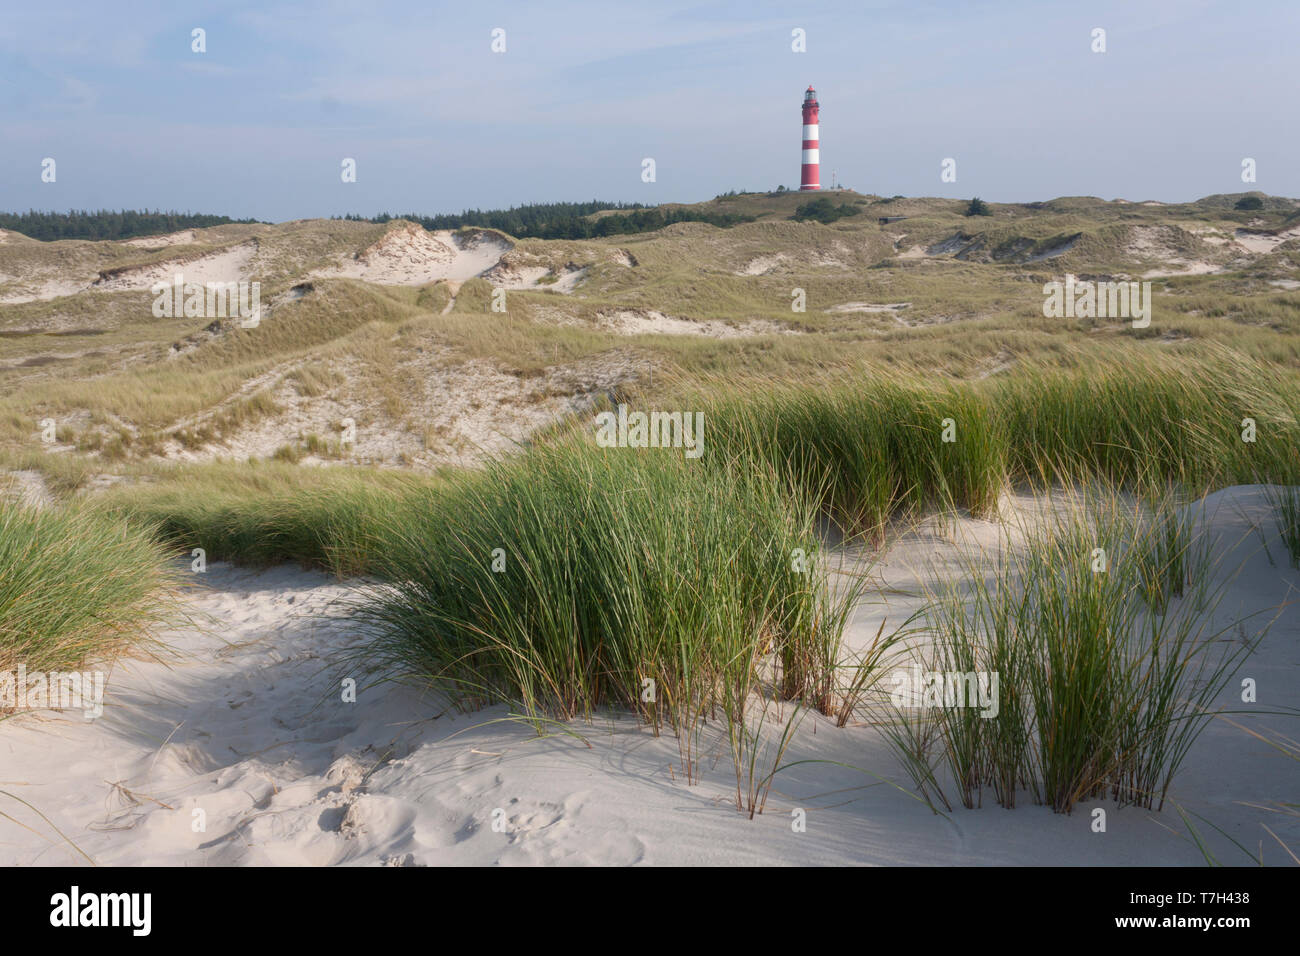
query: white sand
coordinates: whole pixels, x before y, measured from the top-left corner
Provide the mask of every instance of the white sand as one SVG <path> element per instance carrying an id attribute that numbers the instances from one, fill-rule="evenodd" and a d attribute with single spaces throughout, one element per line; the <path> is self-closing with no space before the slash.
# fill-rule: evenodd
<path id="1" fill-rule="evenodd" d="M 586 266 L 579 268 L 566 268 L 548 288 L 552 291 L 563 294 L 572 294 L 576 289 L 586 278 L 589 270 Z"/>
<path id="2" fill-rule="evenodd" d="M 555 292 L 563 294 L 572 294 L 580 283 L 587 278 L 589 267 L 579 267 L 571 264 L 558 272 L 544 265 L 532 265 L 509 262 L 504 258 L 482 275 L 495 287 L 509 289 L 524 289 Z"/>
<path id="3" fill-rule="evenodd" d="M 1214 264 L 1203 260 L 1169 260 L 1173 268 L 1149 270 L 1141 275 L 1143 279 L 1212 274 L 1226 270 L 1222 269 Z"/>
<path id="4" fill-rule="evenodd" d="M 210 254 L 169 260 L 133 268 L 96 281 L 93 288 L 100 291 L 147 290 L 157 282 L 171 282 L 176 274 L 182 275 L 186 284 L 229 283 L 255 279 L 253 263 L 257 253 L 257 243 L 247 242 Z"/>
<path id="5" fill-rule="evenodd" d="M 331 656 L 364 641 L 339 603 L 365 586 L 281 567 L 256 575 L 213 564 L 185 598 L 189 609 L 210 622 L 168 635 L 175 656 L 167 663 L 127 661 L 112 672 L 104 716 L 90 723 L 77 714 L 25 714 L 0 725 L 0 789 L 28 801 L 49 819 L 0 794 L 0 864 L 85 863 L 53 833 L 52 822 L 97 863 L 108 864 L 805 864 L 1202 864 L 1175 810 L 1108 809 L 1107 833 L 1092 833 L 1089 802 L 1068 817 L 1040 807 L 956 809 L 944 820 L 906 794 L 864 773 L 823 762 L 800 764 L 780 774 L 766 813 L 751 822 L 734 809 L 734 776 L 727 751 L 707 732 L 704 779 L 693 787 L 680 780 L 676 740 L 655 737 L 629 719 L 570 725 L 573 733 L 540 739 L 522 725 L 491 722 L 506 715 L 502 708 L 456 717 L 408 688 L 363 686 L 356 704 L 341 703 Z M 1275 865 L 1288 860 L 1261 824 L 1300 848 L 1300 820 L 1259 807 L 1297 799 L 1297 765 L 1241 731 L 1217 720 L 1197 742 L 1173 787 L 1172 799 L 1205 817 Z M 1276 606 L 1300 585 L 1300 574 L 1289 569 L 1259 488 L 1222 491 L 1207 500 L 1218 551 L 1239 574 L 1221 609 L 1234 615 Z M 892 549 L 882 570 L 888 605 L 864 608 L 851 627 L 852 644 L 873 636 L 883 614 L 897 624 L 918 602 L 921 569 L 931 563 L 954 568 L 951 538 L 930 522 Z M 815 759 L 851 764 L 905 784 L 900 768 L 872 726 L 837 727 L 810 715 L 800 727 L 787 761 Z M 1241 674 L 1258 680 L 1261 708 L 1300 706 L 1300 604 L 1291 604 Z M 991 522 L 963 521 L 954 535 L 990 547 L 1001 533 Z M 1240 852 L 1205 825 L 1205 837 L 1223 862 L 1246 863 Z M 1237 717 L 1250 727 L 1274 726 L 1295 737 L 1294 718 Z M 807 811 L 807 832 L 792 831 L 791 808 Z M 206 811 L 205 833 L 192 829 L 195 808 Z M 1270 565 L 1260 541 L 1284 566 Z"/>
<path id="6" fill-rule="evenodd" d="M 0 304 L 19 304 L 38 301 L 46 301 L 66 296 L 75 295 L 90 287 L 95 277 L 92 275 L 81 278 L 67 277 L 54 277 L 54 273 L 43 272 L 21 277 L 5 276 L 3 284 L 11 283 L 0 296 Z"/>
<path id="7" fill-rule="evenodd" d="M 910 302 L 876 304 L 856 301 L 837 305 L 825 310 L 829 313 L 884 313 L 910 308 Z"/>
<path id="8" fill-rule="evenodd" d="M 1127 256 L 1140 260 L 1159 260 L 1163 265 L 1142 274 L 1143 279 L 1211 274 L 1227 270 L 1223 267 L 1207 259 L 1189 258 L 1181 252 L 1178 245 L 1184 231 L 1177 227 L 1168 225 L 1148 226 L 1143 225 L 1130 227 L 1128 243 L 1124 251 Z"/>
<path id="9" fill-rule="evenodd" d="M 43 508 L 53 503 L 53 497 L 49 490 L 41 473 L 33 470 L 0 471 L 0 499 L 7 499 L 28 507 Z"/>
<path id="10" fill-rule="evenodd" d="M 542 279 L 552 274 L 550 269 L 545 266 L 519 266 L 505 267 L 505 263 L 500 263 L 485 276 L 496 287 L 510 289 L 536 288 Z"/>
<path id="11" fill-rule="evenodd" d="M 924 247 L 918 244 L 915 244 L 905 251 L 898 254 L 896 258 L 903 259 L 927 259 L 928 255 Z"/>
<path id="12" fill-rule="evenodd" d="M 483 274 L 495 265 L 512 246 L 492 232 L 459 235 L 447 230 L 428 232 L 417 224 L 411 223 L 392 227 L 375 243 L 335 267 L 311 273 L 323 277 L 349 277 L 379 284 L 406 285 L 422 285 L 442 280 L 462 281 Z"/>
<path id="13" fill-rule="evenodd" d="M 734 274 L 744 276 L 760 276 L 770 274 L 788 261 L 789 257 L 781 252 L 773 255 L 760 255 L 751 260 L 741 269 Z"/>
<path id="14" fill-rule="evenodd" d="M 657 310 L 639 309 L 601 313 L 598 317 L 599 323 L 608 331 L 622 335 L 658 334 L 727 338 L 744 337 L 766 334 L 797 334 L 797 332 L 770 320 L 752 320 L 735 324 L 713 320 L 690 320 L 667 315 Z"/>
<path id="15" fill-rule="evenodd" d="M 4 276 L 14 284 L 0 295 L 0 304 L 18 304 L 36 301 L 47 301 L 88 291 L 113 292 L 148 289 L 157 282 L 170 282 L 179 272 L 187 283 L 228 283 L 257 278 L 252 273 L 257 251 L 256 243 L 248 242 L 207 254 L 191 255 L 123 270 L 104 278 L 94 274 L 80 276 L 39 272 L 16 279 Z M 128 240 L 123 244 L 158 249 L 194 241 L 194 232 L 188 231 L 167 236 Z"/>
<path id="16" fill-rule="evenodd" d="M 183 461 L 208 461 L 220 458 L 269 458 L 281 447 L 311 434 L 338 443 L 341 421 L 351 419 L 357 424 L 354 441 L 344 454 L 348 461 L 376 464 L 406 463 L 414 467 L 480 464 L 484 459 L 516 452 L 535 432 L 573 415 L 585 413 L 612 388 L 636 379 L 639 366 L 624 356 L 609 354 L 550 367 L 538 376 L 517 377 L 481 360 L 458 361 L 447 351 L 415 353 L 397 367 L 398 379 L 411 384 L 403 393 L 408 405 L 402 421 L 419 424 L 376 424 L 388 421 L 377 400 L 364 398 L 358 384 L 366 378 L 369 369 L 354 361 L 338 359 L 330 368 L 347 383 L 322 396 L 303 398 L 288 380 L 271 392 L 281 409 L 244 428 L 228 441 L 192 451 L 170 444 L 169 455 Z M 282 365 L 263 379 L 268 382 L 293 370 Z M 321 459 L 307 455 L 304 464 L 321 464 Z"/>
<path id="17" fill-rule="evenodd" d="M 1236 243 L 1253 253 L 1264 254 L 1272 252 L 1278 245 L 1296 238 L 1300 238 L 1300 226 L 1277 233 L 1266 233 L 1243 229 L 1236 230 L 1235 239 Z"/>
<path id="18" fill-rule="evenodd" d="M 142 237 L 126 240 L 126 245 L 151 249 L 196 243 L 196 233 L 191 229 L 168 234 Z"/>

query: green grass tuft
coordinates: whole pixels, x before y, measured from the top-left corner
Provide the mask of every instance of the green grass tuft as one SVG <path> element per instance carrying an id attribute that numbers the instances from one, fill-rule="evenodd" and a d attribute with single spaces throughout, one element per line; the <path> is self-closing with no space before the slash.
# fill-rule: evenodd
<path id="1" fill-rule="evenodd" d="M 464 704 L 515 701 L 530 715 L 578 716 L 609 706 L 626 708 L 688 736 L 700 715 L 723 705 L 727 687 L 753 689 L 758 661 L 770 662 L 780 693 L 828 711 L 835 707 L 834 665 L 850 596 L 830 597 L 810 503 L 786 496 L 773 472 L 729 463 L 702 464 L 666 450 L 599 449 L 585 442 L 567 442 L 464 478 L 409 508 L 383 531 L 388 558 L 382 575 L 394 583 L 360 611 L 380 632 L 379 649 L 395 667 L 442 686 Z"/>
<path id="2" fill-rule="evenodd" d="M 22 662 L 29 670 L 74 669 L 89 658 L 104 659 L 124 650 L 166 616 L 168 604 L 163 593 L 173 579 L 166 569 L 167 554 L 147 527 L 128 523 L 78 504 L 40 510 L 0 502 L 0 670 L 11 670 Z"/>

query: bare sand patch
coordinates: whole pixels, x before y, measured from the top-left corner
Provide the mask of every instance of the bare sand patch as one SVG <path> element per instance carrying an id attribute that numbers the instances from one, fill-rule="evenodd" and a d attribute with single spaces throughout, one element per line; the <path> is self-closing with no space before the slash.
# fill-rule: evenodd
<path id="1" fill-rule="evenodd" d="M 1164 269 L 1155 269 L 1142 273 L 1142 279 L 1214 274 L 1223 271 L 1220 267 L 1211 262 L 1200 260 L 1193 260 L 1177 259 L 1169 261 L 1172 268 Z"/>
<path id="2" fill-rule="evenodd" d="M 156 248 L 165 248 L 170 246 L 191 244 L 196 241 L 196 232 L 191 229 L 163 235 L 133 238 L 125 241 L 126 245 L 151 249 Z"/>
<path id="3" fill-rule="evenodd" d="M 323 277 L 347 277 L 380 284 L 399 285 L 424 285 L 440 280 L 463 281 L 483 274 L 496 265 L 513 246 L 498 234 L 483 230 L 455 232 L 447 230 L 428 232 L 415 223 L 403 223 L 390 229 L 375 243 L 329 269 L 317 270 L 313 275 Z"/>
<path id="4" fill-rule="evenodd" d="M 508 289 L 529 289 L 538 287 L 541 280 L 553 273 L 548 267 L 539 265 L 506 265 L 503 261 L 483 276 L 496 287 Z"/>
<path id="5" fill-rule="evenodd" d="M 1163 262 L 1161 266 L 1143 273 L 1141 278 L 1156 278 L 1211 274 L 1223 271 L 1223 267 L 1207 259 L 1189 257 L 1178 244 L 1184 233 L 1175 226 L 1162 225 L 1131 227 L 1129 239 L 1124 251 L 1128 257 L 1140 260 L 1156 260 Z"/>
<path id="6" fill-rule="evenodd" d="M 88 278 L 80 280 L 72 278 L 13 279 L 10 288 L 0 294 L 0 304 L 20 304 L 38 301 L 45 301 L 78 294 L 91 286 L 92 280 Z"/>
<path id="7" fill-rule="evenodd" d="M 760 276 L 769 274 L 788 261 L 789 257 L 781 252 L 773 255 L 761 255 L 753 258 L 734 274 L 742 276 Z"/>
<path id="8" fill-rule="evenodd" d="M 825 311 L 829 313 L 881 313 L 894 312 L 905 309 L 910 308 L 910 303 L 906 302 L 896 303 L 876 304 L 864 302 L 849 302 L 831 307 Z"/>
<path id="9" fill-rule="evenodd" d="M 541 264 L 529 256 L 516 259 L 514 255 L 507 254 L 494 266 L 482 274 L 495 287 L 510 289 L 522 289 L 557 292 L 563 294 L 572 294 L 576 288 L 588 275 L 589 267 L 570 262 L 558 272 L 549 266 Z"/>
<path id="10" fill-rule="evenodd" d="M 1294 227 L 1290 229 L 1276 233 L 1263 232 L 1247 229 L 1237 229 L 1235 235 L 1235 242 L 1252 253 L 1265 254 L 1272 252 L 1275 248 L 1283 243 L 1300 237 L 1300 227 Z"/>
<path id="11" fill-rule="evenodd" d="M 195 450 L 170 440 L 165 451 L 167 458 L 192 462 L 228 459 L 271 458 L 285 445 L 300 450 L 303 465 L 356 463 L 429 468 L 445 465 L 471 465 L 518 450 L 538 430 L 591 408 L 600 397 L 648 372 L 651 363 L 614 352 L 576 363 L 551 367 L 538 375 L 524 377 L 482 360 L 461 361 L 446 349 L 425 349 L 400 362 L 391 377 L 402 384 L 403 411 L 395 413 L 364 386 L 373 373 L 361 360 L 341 359 L 330 363 L 330 370 L 341 382 L 321 395 L 302 396 L 291 375 L 302 363 L 288 363 L 245 383 L 238 393 L 211 411 L 177 425 L 193 429 L 233 402 L 266 388 L 280 410 L 247 425 L 223 440 Z M 331 451 L 323 456 L 304 446 L 312 436 Z M 343 447 L 345 422 L 352 422 L 351 443 Z"/>
<path id="12" fill-rule="evenodd" d="M 248 242 L 216 252 L 180 258 L 144 265 L 105 270 L 92 286 L 99 291 L 145 290 L 160 282 L 171 282 L 176 274 L 182 275 L 186 283 L 204 284 L 211 283 L 229 284 L 249 279 L 258 249 L 257 242 Z"/>
<path id="13" fill-rule="evenodd" d="M 588 267 L 568 266 L 558 277 L 555 282 L 549 285 L 550 290 L 562 294 L 572 294 L 580 283 L 586 279 L 589 271 Z"/>
<path id="14" fill-rule="evenodd" d="M 647 309 L 638 309 L 601 313 L 598 317 L 599 324 L 606 329 L 620 335 L 654 334 L 696 336 L 719 338 L 732 338 L 766 334 L 797 334 L 797 332 L 771 320 L 751 320 L 735 324 L 713 320 L 692 320 L 670 316 L 657 310 Z"/>
<path id="15" fill-rule="evenodd" d="M 17 470 L 0 473 L 0 500 L 6 499 L 25 507 L 36 508 L 48 507 L 54 499 L 40 472 L 30 470 Z"/>
<path id="16" fill-rule="evenodd" d="M 927 248 L 926 253 L 930 256 L 940 256 L 962 252 L 976 241 L 975 237 L 960 234 L 956 234 Z"/>

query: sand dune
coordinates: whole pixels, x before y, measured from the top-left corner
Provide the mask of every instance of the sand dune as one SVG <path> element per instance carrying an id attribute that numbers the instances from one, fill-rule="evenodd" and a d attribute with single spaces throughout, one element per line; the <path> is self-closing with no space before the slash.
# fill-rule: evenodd
<path id="1" fill-rule="evenodd" d="M 149 236 L 125 240 L 125 244 L 132 246 L 146 248 L 162 248 L 193 243 L 197 240 L 195 230 L 189 229 L 165 235 Z"/>
<path id="2" fill-rule="evenodd" d="M 51 278 L 38 275 L 26 277 L 18 282 L 16 291 L 12 290 L 0 295 L 0 304 L 21 304 L 30 302 L 45 301 L 76 294 L 90 287 L 93 280 L 89 278 L 81 279 L 61 277 Z"/>
<path id="3" fill-rule="evenodd" d="M 0 781 L 49 819 L 1 796 L 0 863 L 17 864 L 101 864 L 683 864 L 1201 864 L 1175 810 L 1108 809 L 1107 833 L 1091 832 L 1090 802 L 1070 817 L 1028 804 L 1009 812 L 993 806 L 937 816 L 911 796 L 901 769 L 872 726 L 837 728 L 816 714 L 802 721 L 786 762 L 805 761 L 779 775 L 766 813 L 751 822 L 734 810 L 734 776 L 723 744 L 706 731 L 704 777 L 688 787 L 672 769 L 680 758 L 671 736 L 656 738 L 630 719 L 604 717 L 543 740 L 507 717 L 504 707 L 458 716 L 412 689 L 369 684 L 336 658 L 366 640 L 348 616 L 346 602 L 367 586 L 282 567 L 254 574 L 215 564 L 186 591 L 185 603 L 196 623 L 165 636 L 172 653 L 165 661 L 123 662 L 111 674 L 104 715 L 91 723 L 77 713 L 25 714 L 5 723 L 0 739 Z M 1294 847 L 1300 844 L 1300 820 L 1262 808 L 1295 795 L 1295 766 L 1238 728 L 1216 721 L 1194 747 L 1170 797 L 1254 850 L 1264 840 L 1265 862 L 1287 862 L 1263 823 Z M 1220 611 L 1232 617 L 1276 607 L 1300 586 L 1300 574 L 1269 561 L 1282 553 L 1261 488 L 1243 486 L 1214 494 L 1200 504 L 1226 569 L 1237 571 Z M 883 604 L 863 606 L 852 625 L 849 643 L 862 647 L 885 616 L 896 622 L 916 607 L 929 570 L 955 574 L 962 548 L 997 549 L 1006 539 L 1001 525 L 966 519 L 949 531 L 927 522 L 890 549 L 881 568 Z M 1295 667 L 1300 639 L 1300 604 L 1291 603 L 1241 674 L 1256 679 L 1267 709 L 1300 706 Z M 1239 851 L 1206 827 L 1204 835 L 1225 862 L 1247 863 Z M 356 676 L 361 688 L 355 704 L 341 701 L 340 679 Z M 1288 726 L 1272 717 L 1236 717 L 1248 726 Z M 791 828 L 795 808 L 807 812 L 806 833 Z M 899 783 L 902 790 L 849 767 L 861 767 Z M 56 836 L 56 825 L 80 851 Z"/>
<path id="4" fill-rule="evenodd" d="M 256 242 L 248 242 L 210 254 L 185 257 L 147 265 L 105 271 L 93 286 L 100 291 L 145 290 L 160 282 L 170 282 L 176 274 L 182 275 L 187 284 L 230 283 L 254 279 L 253 265 L 258 249 Z"/>
<path id="5" fill-rule="evenodd" d="M 1273 251 L 1280 244 L 1300 237 L 1300 226 L 1277 233 L 1260 232 L 1244 229 L 1236 229 L 1235 242 L 1249 251 L 1258 254 L 1266 254 Z"/>
<path id="6" fill-rule="evenodd" d="M 429 233 L 415 223 L 404 223 L 388 231 L 380 240 L 333 268 L 320 270 L 312 274 L 323 277 L 348 277 L 381 284 L 404 285 L 422 285 L 441 280 L 462 281 L 479 275 L 492 268 L 512 246 L 505 240 L 492 232 L 455 233 L 446 230 Z"/>

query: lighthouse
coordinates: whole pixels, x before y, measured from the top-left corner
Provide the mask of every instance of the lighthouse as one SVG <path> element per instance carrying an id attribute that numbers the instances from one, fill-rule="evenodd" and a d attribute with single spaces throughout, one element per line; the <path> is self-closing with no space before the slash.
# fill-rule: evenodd
<path id="1" fill-rule="evenodd" d="M 802 106 L 802 148 L 801 191 L 819 190 L 819 106 L 814 88 L 810 85 L 805 94 Z"/>

